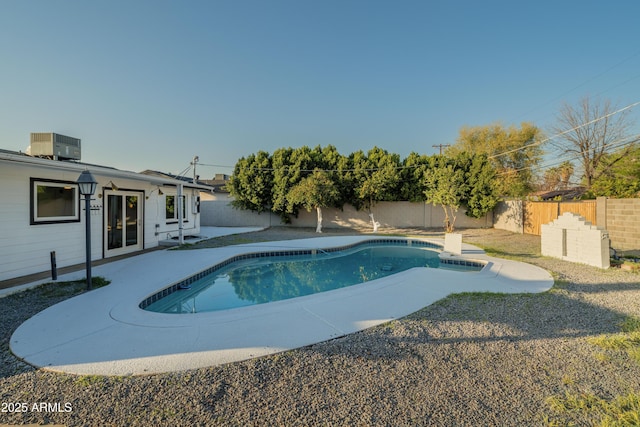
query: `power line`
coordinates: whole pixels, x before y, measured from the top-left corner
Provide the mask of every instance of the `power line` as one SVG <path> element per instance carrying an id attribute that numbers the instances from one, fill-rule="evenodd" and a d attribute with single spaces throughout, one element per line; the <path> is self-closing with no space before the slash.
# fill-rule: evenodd
<path id="1" fill-rule="evenodd" d="M 285 167 L 273 168 L 249 168 L 258 171 L 285 171 L 292 170 L 302 172 L 312 172 L 316 171 L 327 172 L 345 172 L 368 171 L 378 171 L 386 168 L 385 167 L 365 168 L 334 169 L 323 169 L 319 168 L 309 169 L 299 169 L 294 167 L 286 166 Z M 418 165 L 406 166 L 395 166 L 391 168 L 398 170 L 415 168 L 420 167 L 425 165 L 423 164 L 416 164 Z M 203 163 L 198 164 L 202 166 L 225 167 L 230 167 L 228 166 L 207 164 Z"/>
<path id="2" fill-rule="evenodd" d="M 534 143 L 500 153 L 488 156 L 488 159 L 492 159 L 529 148 L 537 146 L 556 138 L 614 115 L 639 105 L 640 101 L 628 105 L 615 111 L 564 131 L 557 134 Z M 309 169 L 298 169 L 294 167 L 282 167 L 278 168 L 252 168 L 253 170 L 270 172 L 295 170 L 301 172 L 313 172 L 317 170 L 324 172 L 335 172 L 378 171 L 384 169 L 384 167 L 364 168 L 336 169 L 323 169 L 319 168 Z M 204 163 L 198 163 L 200 166 L 226 168 L 234 169 L 236 166 L 210 164 Z M 408 166 L 396 166 L 392 169 L 399 170 L 416 168 L 424 166 L 423 164 Z M 442 153 L 442 148 L 451 146 L 448 144 L 437 144 L 432 147 L 439 147 Z M 510 171 L 511 173 L 523 170 L 534 168 L 533 166 Z M 191 163 L 179 176 L 183 175 L 192 167 Z"/>
<path id="3" fill-rule="evenodd" d="M 569 94 L 591 82 L 601 77 L 605 74 L 625 63 L 639 55 L 640 55 L 640 50 L 632 55 L 621 61 L 612 66 L 598 74 L 584 81 L 561 95 L 553 99 L 535 107 L 517 117 L 516 120 L 533 112 L 540 108 L 548 105 L 553 102 L 557 101 Z M 635 76 L 627 80 L 622 83 L 605 90 L 599 93 L 601 94 L 620 86 L 625 84 L 639 76 Z"/>
<path id="4" fill-rule="evenodd" d="M 638 101 L 606 115 L 596 118 L 590 121 L 574 127 L 542 140 L 534 143 L 493 155 L 488 157 L 491 159 L 515 152 L 527 149 L 532 147 L 537 146 L 568 133 L 589 125 L 634 107 L 640 104 L 640 101 Z"/>
<path id="5" fill-rule="evenodd" d="M 549 168 L 553 166 L 558 165 L 566 161 L 570 161 L 579 159 L 581 157 L 581 153 L 576 153 L 566 157 L 560 157 L 555 159 L 550 163 L 545 163 L 541 165 L 535 165 L 527 166 L 517 169 L 512 169 L 498 173 L 498 176 L 500 176 L 515 172 L 518 172 L 526 170 L 540 170 Z M 634 144 L 640 140 L 640 133 L 620 140 L 610 144 L 609 149 L 612 150 L 622 148 L 628 145 Z"/>

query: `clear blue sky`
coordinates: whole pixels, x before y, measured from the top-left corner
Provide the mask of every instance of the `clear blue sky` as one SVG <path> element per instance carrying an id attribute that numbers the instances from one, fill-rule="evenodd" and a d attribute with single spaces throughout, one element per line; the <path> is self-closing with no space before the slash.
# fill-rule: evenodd
<path id="1" fill-rule="evenodd" d="M 546 129 L 552 124 L 561 102 L 574 103 L 585 95 L 607 98 L 621 107 L 640 100 L 640 37 L 638 33 L 639 1 L 452 1 L 296 0 L 170 1 L 0 0 L 0 149 L 26 150 L 30 132 L 57 132 L 82 139 L 82 161 L 137 171 L 153 169 L 176 173 L 186 168 L 195 154 L 203 165 L 198 171 L 202 178 L 232 170 L 204 165 L 234 165 L 238 158 L 260 150 L 273 152 L 276 148 L 333 144 L 344 154 L 377 146 L 404 156 L 413 151 L 432 155 L 434 144 L 454 144 L 461 126 L 500 122 L 507 125 L 528 121 Z"/>

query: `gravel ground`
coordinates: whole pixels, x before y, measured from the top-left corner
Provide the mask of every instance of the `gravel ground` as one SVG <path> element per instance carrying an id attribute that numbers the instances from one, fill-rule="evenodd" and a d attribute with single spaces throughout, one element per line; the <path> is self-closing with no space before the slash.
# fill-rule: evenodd
<path id="1" fill-rule="evenodd" d="M 555 412 L 546 399 L 571 395 L 593 395 L 608 400 L 631 391 L 640 392 L 640 365 L 622 351 L 604 350 L 587 342 L 588 337 L 620 331 L 619 324 L 625 316 L 640 316 L 640 287 L 638 274 L 613 269 L 608 271 L 543 257 L 539 255 L 540 237 L 514 234 L 497 230 L 462 230 L 464 241 L 487 248 L 492 254 L 524 260 L 552 271 L 558 281 L 551 291 L 536 295 L 466 294 L 451 296 L 402 319 L 338 339 L 263 358 L 216 367 L 169 374 L 130 377 L 73 376 L 37 370 L 16 359 L 8 349 L 9 336 L 21 322 L 50 305 L 80 291 L 78 287 L 59 293 L 45 287 L 1 299 L 0 350 L 0 393 L 2 397 L 0 424 L 53 423 L 74 426 L 97 426 L 322 425 L 413 426 L 417 425 L 468 426 L 591 425 L 598 419 L 581 411 Z M 194 247 L 257 241 L 315 237 L 313 231 L 273 228 L 262 232 L 219 238 Z M 417 230 L 390 230 L 397 233 L 438 236 L 442 233 Z M 328 235 L 354 232 L 326 230 Z"/>

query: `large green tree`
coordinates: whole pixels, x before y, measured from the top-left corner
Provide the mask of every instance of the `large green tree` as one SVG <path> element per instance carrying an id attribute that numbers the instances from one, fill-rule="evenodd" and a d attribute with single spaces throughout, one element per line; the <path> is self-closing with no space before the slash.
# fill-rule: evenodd
<path id="1" fill-rule="evenodd" d="M 282 148 L 274 151 L 272 158 L 273 172 L 272 203 L 272 211 L 278 214 L 285 223 L 289 223 L 291 215 L 297 216 L 298 212 L 298 206 L 294 206 L 292 212 L 288 208 L 287 197 L 290 190 L 312 171 L 315 169 L 318 156 L 308 146 L 303 146 L 298 148 Z"/>
<path id="2" fill-rule="evenodd" d="M 465 155 L 460 155 L 459 164 L 462 164 L 465 170 L 466 188 L 467 192 L 464 196 L 463 203 L 466 207 L 466 215 L 475 218 L 481 218 L 489 212 L 493 210 L 498 203 L 500 199 L 497 176 L 495 168 L 484 154 L 477 154 L 469 157 Z"/>
<path id="3" fill-rule="evenodd" d="M 463 152 L 474 154 L 486 154 L 494 166 L 499 177 L 499 185 L 498 190 L 503 197 L 524 197 L 534 189 L 535 181 L 534 169 L 540 163 L 543 153 L 541 146 L 543 139 L 543 132 L 533 124 L 524 122 L 519 128 L 514 126 L 506 127 L 500 124 L 493 124 L 485 126 L 465 127 L 461 128 L 456 143 L 445 151 L 447 155 L 453 157 Z"/>
<path id="4" fill-rule="evenodd" d="M 425 155 L 421 155 L 412 151 L 402 162 L 403 167 L 400 172 L 401 179 L 401 183 L 399 195 L 400 199 L 415 202 L 421 202 L 425 200 L 425 186 L 424 175 L 430 163 L 430 158 Z"/>
<path id="5" fill-rule="evenodd" d="M 402 200 L 419 201 L 427 200 L 435 205 L 441 205 L 445 211 L 447 231 L 453 230 L 457 210 L 462 205 L 467 206 L 467 216 L 481 217 L 494 207 L 497 201 L 496 183 L 500 181 L 487 155 L 472 155 L 463 151 L 454 157 L 436 156 L 429 157 L 412 153 L 401 163 L 398 155 L 376 147 L 367 152 L 357 151 L 347 157 L 340 155 L 333 146 L 311 148 L 306 147 L 277 149 L 272 155 L 262 151 L 240 159 L 237 163 L 229 187 L 236 207 L 261 212 L 269 209 L 279 214 L 284 222 L 289 222 L 292 215 L 297 216 L 299 209 L 316 210 L 318 214 L 317 232 L 322 230 L 322 208 L 331 206 L 340 207 L 345 203 L 350 203 L 358 209 L 367 209 L 375 232 L 378 226 L 371 208 L 378 202 Z"/>
<path id="6" fill-rule="evenodd" d="M 323 147 L 318 146 L 314 150 L 317 154 L 317 160 L 316 162 L 317 168 L 324 170 L 330 180 L 334 183 L 339 194 L 339 198 L 335 204 L 338 208 L 349 202 L 352 194 L 352 183 L 349 177 L 349 171 L 350 167 L 349 158 L 339 153 L 335 146 L 331 145 Z"/>
<path id="7" fill-rule="evenodd" d="M 446 232 L 453 232 L 459 208 L 465 206 L 467 216 L 478 218 L 483 216 L 494 208 L 499 200 L 495 169 L 485 154 L 473 155 L 464 152 L 452 157 L 437 155 L 430 158 L 430 163 L 424 174 L 424 194 L 427 201 L 435 206 L 441 206 L 444 212 L 444 228 Z"/>
<path id="8" fill-rule="evenodd" d="M 366 155 L 361 151 L 354 152 L 350 157 L 353 170 L 350 176 L 354 190 L 352 204 L 358 209 L 367 209 L 375 232 L 379 225 L 375 220 L 372 208 L 377 202 L 397 200 L 400 181 L 400 156 L 374 146 Z"/>
<path id="9" fill-rule="evenodd" d="M 227 187 L 233 199 L 232 205 L 237 208 L 255 211 L 260 213 L 270 209 L 272 197 L 273 176 L 271 160 L 269 153 L 260 150 L 257 154 L 252 154 L 246 157 L 240 158 L 236 163 L 233 174 Z"/>
<path id="10" fill-rule="evenodd" d="M 640 197 L 640 145 L 636 144 L 629 145 L 631 146 L 621 148 L 613 153 L 605 155 L 601 161 L 599 167 L 602 171 L 596 170 L 598 177 L 593 183 L 588 194 L 593 197 L 602 196 L 617 198 L 631 198 Z M 622 157 L 620 151 L 625 152 Z"/>

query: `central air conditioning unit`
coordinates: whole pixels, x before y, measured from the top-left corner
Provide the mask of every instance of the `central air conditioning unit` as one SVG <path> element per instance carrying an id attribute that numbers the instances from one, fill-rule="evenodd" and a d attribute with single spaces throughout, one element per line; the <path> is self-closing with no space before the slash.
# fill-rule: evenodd
<path id="1" fill-rule="evenodd" d="M 33 156 L 51 158 L 55 160 L 80 160 L 81 156 L 81 141 L 80 139 L 54 133 L 31 133 L 30 144 L 30 154 Z"/>

